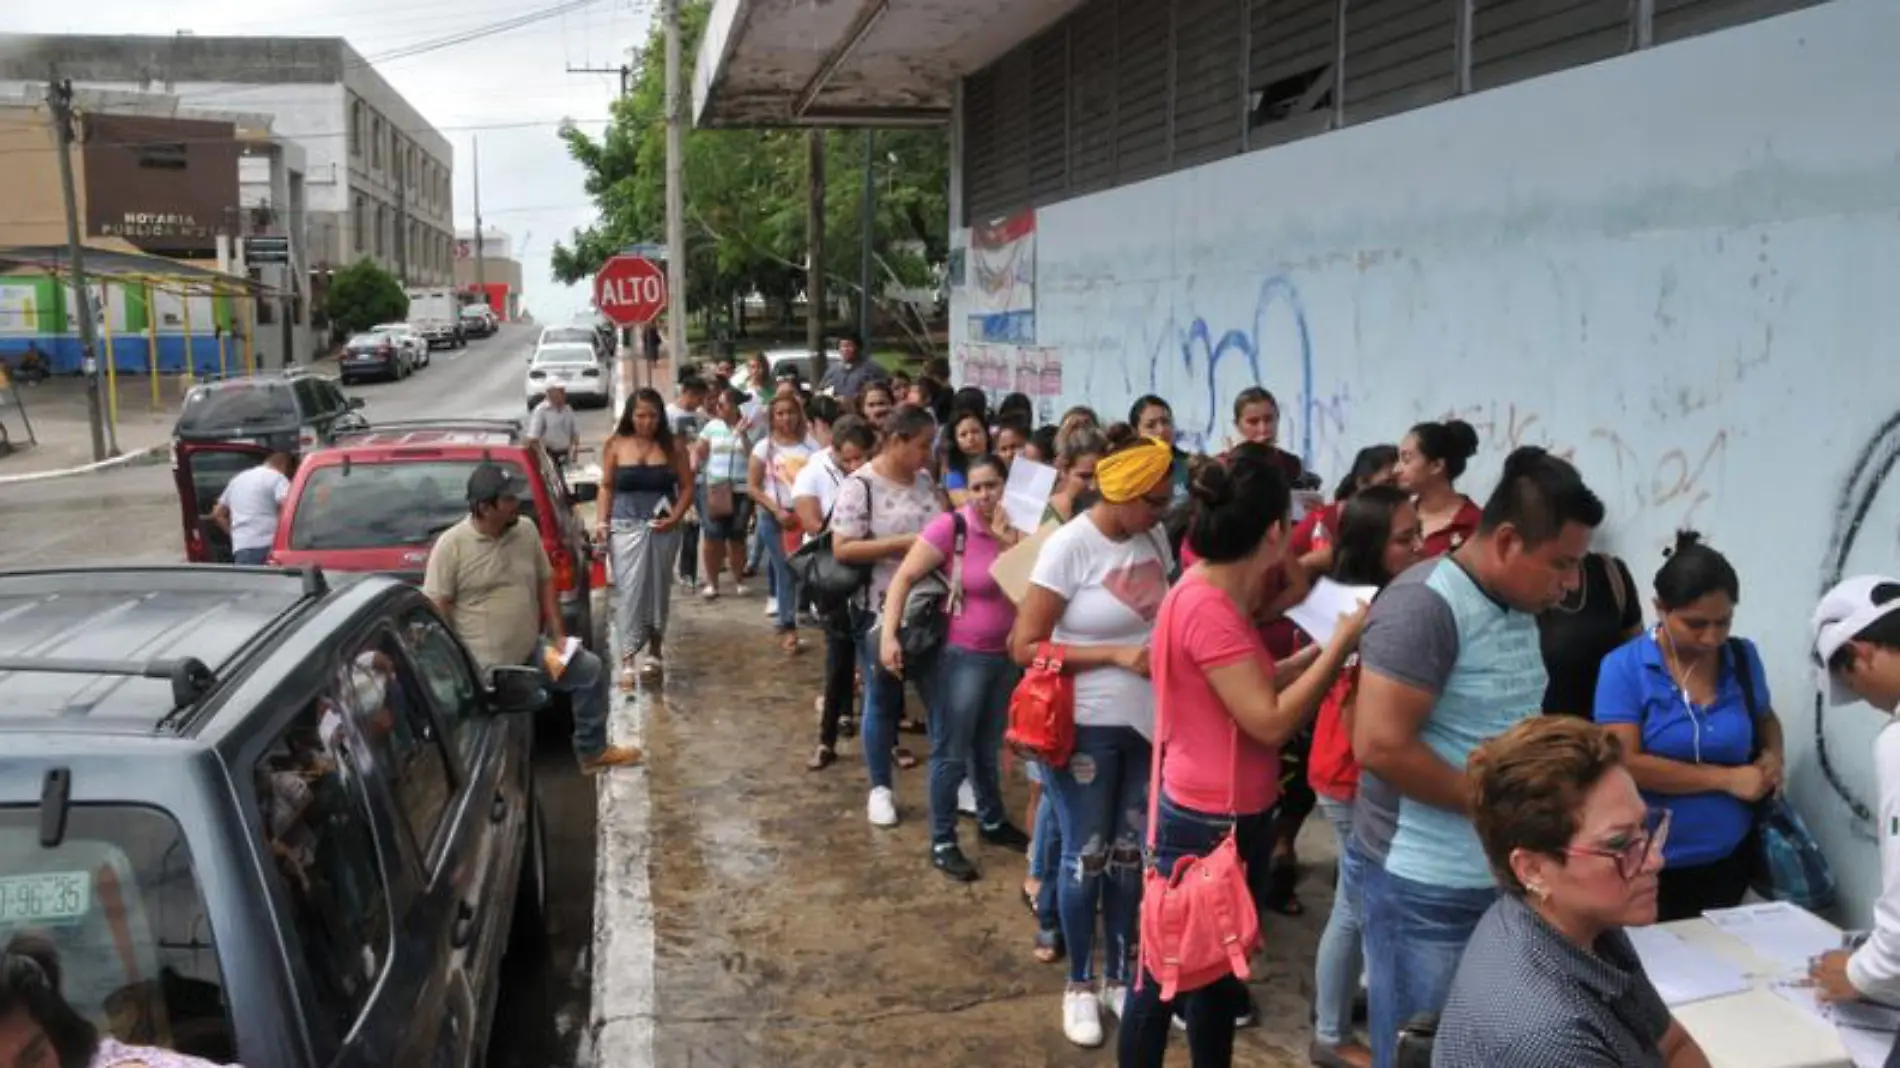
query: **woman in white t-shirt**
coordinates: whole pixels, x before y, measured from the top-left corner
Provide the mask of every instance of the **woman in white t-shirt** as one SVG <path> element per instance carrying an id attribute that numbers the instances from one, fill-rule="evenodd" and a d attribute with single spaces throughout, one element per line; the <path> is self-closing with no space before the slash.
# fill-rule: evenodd
<path id="1" fill-rule="evenodd" d="M 742 424 L 747 394 L 728 387 L 715 397 L 710 420 L 702 427 L 695 451 L 698 484 L 695 495 L 702 522 L 702 596 L 711 601 L 718 597 L 718 580 L 722 562 L 731 567 L 736 595 L 745 596 L 748 592 L 743 583 L 746 532 L 750 501 L 746 489 L 750 446 Z"/>
<path id="2" fill-rule="evenodd" d="M 1056 905 L 1071 966 L 1063 1003 L 1064 1034 L 1076 1045 L 1096 1047 L 1103 1041 L 1100 1008 L 1120 1014 L 1131 970 L 1141 893 L 1140 868 L 1150 767 L 1154 701 L 1148 677 L 1148 642 L 1174 564 L 1161 521 L 1172 498 L 1172 449 L 1158 440 L 1138 437 L 1124 424 L 1108 429 L 1108 453 L 1095 465 L 1100 501 L 1052 534 L 1039 553 L 1011 640 L 1011 651 L 1018 664 L 1028 665 L 1043 641 L 1065 647 L 1065 670 L 1074 675 L 1075 749 L 1066 767 L 1049 771 L 1044 789 L 1053 797 L 1063 854 Z M 1104 944 L 1101 988 L 1098 996 L 1092 974 L 1098 904 Z"/>
<path id="3" fill-rule="evenodd" d="M 929 667 L 918 664 L 902 680 L 883 670 L 871 623 L 899 566 L 927 522 L 941 511 L 934 481 L 927 472 L 936 430 L 934 418 L 921 408 L 908 405 L 897 408 L 885 421 L 883 441 L 876 457 L 839 486 L 832 521 L 834 556 L 843 563 L 872 566 L 867 599 L 862 603 L 857 652 L 865 687 L 861 742 L 872 786 L 866 808 L 871 823 L 886 828 L 899 822 L 893 792 L 893 761 L 906 768 L 916 766 L 916 756 L 894 745 L 903 704 L 903 682 L 909 680 L 922 693 Z"/>
<path id="4" fill-rule="evenodd" d="M 758 509 L 757 537 L 764 548 L 776 610 L 775 629 L 787 654 L 797 652 L 796 616 L 799 599 L 787 558 L 801 540 L 801 525 L 793 509 L 795 481 L 819 446 L 809 438 L 803 406 L 796 395 L 782 395 L 771 400 L 768 433 L 752 450 L 748 470 L 748 495 Z"/>

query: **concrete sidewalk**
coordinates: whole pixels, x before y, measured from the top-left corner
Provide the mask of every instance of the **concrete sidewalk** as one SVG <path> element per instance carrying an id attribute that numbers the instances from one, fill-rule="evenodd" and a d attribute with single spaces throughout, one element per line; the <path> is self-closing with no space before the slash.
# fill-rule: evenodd
<path id="1" fill-rule="evenodd" d="M 1020 898 L 1024 857 L 977 843 L 971 822 L 963 821 L 962 842 L 984 875 L 974 884 L 952 884 L 929 866 L 923 768 L 897 773 L 901 826 L 879 830 L 865 820 L 867 781 L 856 739 L 844 740 L 837 764 L 814 774 L 803 766 L 816 740 L 813 700 L 820 684 L 822 637 L 806 630 L 813 647 L 789 659 L 777 649 L 759 594 L 711 603 L 676 595 L 667 641 L 668 678 L 616 711 L 615 740 L 638 738 L 647 748 L 646 768 L 602 777 L 593 1031 L 601 1068 L 655 1065 L 1061 1065 L 1114 1063 L 1114 1028 L 1102 1050 L 1079 1051 L 1059 1029 L 1064 964 L 1040 965 L 1031 956 L 1033 923 Z M 1241 1033 L 1235 1064 L 1252 1067 L 1304 1065 L 1315 946 L 1330 905 L 1335 849 L 1324 820 L 1315 817 L 1302 837 L 1304 917 L 1272 920 L 1254 984 L 1264 1026 Z M 1019 769 L 1005 781 L 1011 810 L 1020 820 L 1026 794 Z M 922 757 L 927 740 L 907 734 L 903 741 Z"/>
<path id="2" fill-rule="evenodd" d="M 34 385 L 18 385 L 17 392 L 25 414 L 10 405 L 0 408 L 0 423 L 4 423 L 13 450 L 0 456 L 0 479 L 24 475 L 43 475 L 92 465 L 95 460 L 91 444 L 89 405 L 85 378 L 78 376 L 59 376 Z M 109 442 L 116 437 L 119 455 L 129 461 L 163 448 L 168 442 L 180 403 L 188 386 L 180 376 L 159 376 L 158 399 L 155 404 L 149 377 L 124 375 L 116 377 L 116 424 L 107 380 L 100 380 Z M 28 440 L 28 422 L 35 442 Z"/>

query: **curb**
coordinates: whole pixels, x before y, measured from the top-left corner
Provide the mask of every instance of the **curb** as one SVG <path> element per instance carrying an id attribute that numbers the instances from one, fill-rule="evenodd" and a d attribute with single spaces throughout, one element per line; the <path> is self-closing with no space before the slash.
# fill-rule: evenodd
<path id="1" fill-rule="evenodd" d="M 597 778 L 596 857 L 591 995 L 587 1033 L 591 1048 L 580 1050 L 576 1062 L 602 1068 L 649 1068 L 653 1065 L 656 952 L 650 878 L 651 805 L 647 765 L 639 768 L 605 773 Z M 645 752 L 644 725 L 645 695 L 637 696 L 630 702 L 610 690 L 613 711 L 608 715 L 609 743 L 637 745 Z M 602 651 L 603 670 L 614 671 L 613 649 L 618 648 L 617 628 L 609 627 L 609 650 Z M 627 387 L 624 377 L 617 376 L 614 411 L 624 405 Z M 609 586 L 605 598 L 610 617 L 615 591 Z"/>
<path id="2" fill-rule="evenodd" d="M 168 444 L 161 444 L 88 464 L 62 469 L 0 476 L 0 486 L 29 483 L 95 473 L 127 466 L 163 455 L 168 449 Z"/>

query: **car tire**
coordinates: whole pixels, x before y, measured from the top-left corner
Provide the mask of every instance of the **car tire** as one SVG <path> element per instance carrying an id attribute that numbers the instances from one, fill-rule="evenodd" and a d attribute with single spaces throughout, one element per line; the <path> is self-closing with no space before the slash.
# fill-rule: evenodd
<path id="1" fill-rule="evenodd" d="M 517 965 L 544 951 L 547 944 L 547 842 L 544 816 L 537 793 L 530 785 L 527 840 L 521 862 L 505 955 L 510 962 Z"/>

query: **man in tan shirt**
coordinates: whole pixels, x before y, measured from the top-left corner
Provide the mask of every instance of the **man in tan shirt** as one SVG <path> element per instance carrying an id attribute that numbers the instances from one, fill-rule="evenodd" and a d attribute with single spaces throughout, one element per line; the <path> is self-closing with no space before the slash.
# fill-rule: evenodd
<path id="1" fill-rule="evenodd" d="M 472 472 L 466 489 L 470 515 L 443 533 L 430 553 L 422 590 L 445 616 L 484 669 L 498 665 L 531 666 L 546 672 L 549 654 L 565 647 L 566 636 L 549 560 L 535 526 L 521 523 L 519 497 L 526 487 L 523 477 L 509 466 L 485 461 Z M 607 768 L 638 763 L 642 755 L 637 748 L 607 745 L 606 721 L 609 697 L 600 658 L 585 648 L 577 650 L 557 677 L 548 677 L 549 688 L 569 695 L 574 721 L 574 746 L 582 770 L 591 775 Z"/>

